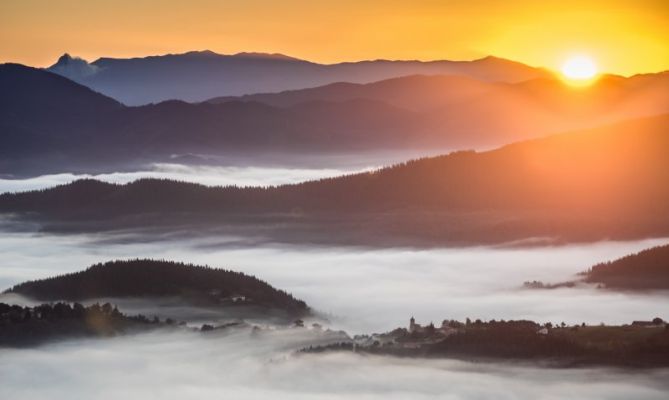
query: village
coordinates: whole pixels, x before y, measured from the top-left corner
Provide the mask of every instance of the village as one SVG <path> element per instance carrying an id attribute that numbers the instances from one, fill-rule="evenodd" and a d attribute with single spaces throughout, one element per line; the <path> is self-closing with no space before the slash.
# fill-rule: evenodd
<path id="1" fill-rule="evenodd" d="M 392 331 L 386 333 L 366 335 L 356 335 L 353 339 L 354 346 L 363 348 L 372 347 L 381 347 L 403 349 L 417 349 L 423 346 L 437 344 L 454 335 L 466 332 L 468 328 L 478 327 L 482 327 L 485 323 L 480 320 L 472 321 L 468 319 L 464 322 L 453 320 L 443 320 L 440 326 L 435 326 L 433 322 L 424 326 L 416 322 L 415 318 L 411 317 L 407 328 L 398 328 Z M 511 321 L 507 322 L 501 321 L 503 323 L 534 330 L 539 335 L 544 335 L 548 334 L 548 327 L 542 326 L 530 321 Z M 495 323 L 494 319 L 491 323 Z"/>
<path id="2" fill-rule="evenodd" d="M 619 341 L 623 342 L 659 332 L 668 331 L 669 327 L 665 321 L 658 317 L 651 320 L 638 320 L 621 326 L 593 325 L 580 324 L 569 326 L 563 322 L 559 324 L 548 323 L 540 324 L 532 321 L 524 320 L 509 321 L 499 320 L 483 321 L 479 320 L 471 321 L 468 317 L 464 323 L 456 320 L 443 320 L 440 326 L 435 326 L 432 322 L 426 325 L 422 325 L 416 322 L 415 318 L 411 317 L 406 328 L 398 328 L 386 333 L 376 333 L 368 335 L 355 335 L 352 340 L 353 350 L 384 349 L 389 351 L 400 350 L 413 350 L 432 347 L 436 345 L 444 344 L 455 335 L 468 336 L 477 335 L 482 338 L 494 337 L 498 335 L 500 344 L 503 340 L 508 340 L 508 336 L 529 337 L 533 336 L 537 338 L 548 337 L 579 341 L 586 337 L 591 341 L 590 336 L 597 336 L 600 341 L 602 337 L 610 336 L 610 341 Z"/>

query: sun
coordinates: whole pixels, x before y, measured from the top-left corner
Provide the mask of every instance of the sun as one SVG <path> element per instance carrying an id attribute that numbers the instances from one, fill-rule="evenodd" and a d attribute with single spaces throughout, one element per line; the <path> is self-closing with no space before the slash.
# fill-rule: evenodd
<path id="1" fill-rule="evenodd" d="M 595 62 L 590 58 L 586 56 L 575 56 L 568 59 L 562 66 L 561 71 L 564 76 L 569 82 L 577 84 L 586 84 L 592 81 L 597 75 L 598 71 Z"/>

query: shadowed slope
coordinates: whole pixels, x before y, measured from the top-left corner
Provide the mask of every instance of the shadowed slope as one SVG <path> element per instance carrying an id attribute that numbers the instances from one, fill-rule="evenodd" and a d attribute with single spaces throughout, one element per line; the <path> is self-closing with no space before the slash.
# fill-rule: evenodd
<path id="1" fill-rule="evenodd" d="M 101 58 L 89 64 L 83 60 L 64 55 L 49 70 L 86 85 L 130 105 L 139 105 L 174 99 L 189 101 L 202 101 L 217 96 L 235 96 L 253 93 L 269 92 L 318 86 L 341 81 L 362 83 L 415 74 L 450 74 L 470 77 L 485 81 L 517 82 L 550 75 L 547 71 L 511 61 L 493 57 L 470 61 L 398 61 L 380 60 L 342 63 L 328 65 L 315 63 L 278 54 L 246 53 L 223 55 L 208 51 L 194 51 L 188 53 L 125 59 Z"/>
<path id="2" fill-rule="evenodd" d="M 597 264 L 584 274 L 586 282 L 603 284 L 606 288 L 639 290 L 646 289 L 669 289 L 669 245 L 665 245 L 652 248 L 609 262 Z"/>
<path id="3" fill-rule="evenodd" d="M 172 154 L 246 155 L 250 156 L 279 155 L 289 158 L 297 154 L 402 151 L 419 151 L 456 148 L 489 147 L 555 132 L 593 126 L 630 117 L 667 112 L 669 108 L 669 75 L 659 74 L 629 78 L 606 77 L 588 90 L 576 90 L 552 79 L 535 80 L 516 84 L 486 83 L 463 77 L 443 76 L 413 76 L 363 85 L 339 84 L 297 92 L 252 96 L 216 104 L 208 103 L 190 104 L 178 100 L 140 107 L 125 107 L 110 99 L 52 73 L 21 66 L 0 65 L 0 119 L 0 174 L 25 174 L 73 170 L 102 169 L 168 160 Z"/>
<path id="4" fill-rule="evenodd" d="M 216 305 L 235 296 L 246 297 L 245 304 L 259 305 L 297 312 L 307 312 L 306 304 L 254 277 L 237 272 L 174 262 L 150 260 L 131 260 L 129 261 L 114 261 L 94 265 L 83 271 L 35 281 L 26 282 L 15 286 L 8 291 L 40 300 L 82 300 L 102 298 L 151 297 L 177 296 L 204 304 Z"/>
<path id="5" fill-rule="evenodd" d="M 285 223 L 327 225 L 333 228 L 315 230 L 331 233 L 343 223 L 369 237 L 389 235 L 423 238 L 439 241 L 459 241 L 485 243 L 549 236 L 569 240 L 589 240 L 651 236 L 669 233 L 669 159 L 665 156 L 669 143 L 669 115 L 616 124 L 587 131 L 564 134 L 510 145 L 487 153 L 459 152 L 444 156 L 417 160 L 373 172 L 270 188 L 208 188 L 200 185 L 156 180 L 141 180 L 125 185 L 111 185 L 88 180 L 45 190 L 0 196 L 0 212 L 31 215 L 42 221 L 85 221 L 94 224 L 88 228 L 95 230 L 95 223 L 123 216 L 126 223 L 139 222 L 129 216 L 151 216 L 164 223 L 176 222 L 176 216 L 200 223 L 229 222 L 248 217 L 261 222 L 274 224 L 278 218 Z"/>
<path id="6" fill-rule="evenodd" d="M 0 64 L 0 155 L 13 156 L 22 153 L 30 154 L 35 147 L 63 146 L 73 146 L 91 138 L 105 142 L 106 138 L 99 131 L 101 121 L 114 116 L 123 106 L 118 102 L 93 91 L 86 87 L 54 74 L 46 73 L 40 70 L 16 64 Z"/>

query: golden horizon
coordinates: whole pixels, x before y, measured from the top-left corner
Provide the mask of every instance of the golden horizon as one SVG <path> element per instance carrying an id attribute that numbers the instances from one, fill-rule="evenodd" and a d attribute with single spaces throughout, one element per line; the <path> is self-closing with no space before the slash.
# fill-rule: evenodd
<path id="1" fill-rule="evenodd" d="M 112 5 L 95 2 L 64 0 L 57 4 L 42 0 L 8 0 L 0 3 L 0 39 L 5 45 L 0 50 L 0 62 L 13 62 L 42 67 L 53 64 L 60 55 L 67 53 L 91 61 L 101 57 L 124 58 L 179 53 L 207 49 L 222 54 L 245 52 L 279 53 L 323 64 L 379 59 L 398 60 L 475 60 L 489 55 L 559 72 L 564 61 L 572 53 L 586 53 L 596 59 L 601 72 L 625 76 L 669 70 L 669 7 L 658 0 L 624 0 L 604 2 L 599 0 L 566 0 L 557 4 L 540 4 L 527 0 L 515 0 L 502 3 L 489 0 L 441 2 L 421 0 L 408 5 L 400 1 L 342 1 L 332 4 L 288 0 L 279 6 L 268 0 L 228 1 L 195 0 L 186 4 L 175 0 L 117 1 Z"/>

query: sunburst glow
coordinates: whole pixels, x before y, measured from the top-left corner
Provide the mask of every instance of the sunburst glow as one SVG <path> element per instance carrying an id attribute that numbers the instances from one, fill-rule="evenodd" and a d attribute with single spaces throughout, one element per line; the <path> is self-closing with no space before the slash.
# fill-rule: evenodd
<path id="1" fill-rule="evenodd" d="M 563 74 L 567 79 L 577 81 L 587 81 L 593 79 L 597 74 L 597 67 L 593 60 L 586 56 L 576 56 L 567 60 L 563 65 L 561 70 Z"/>

